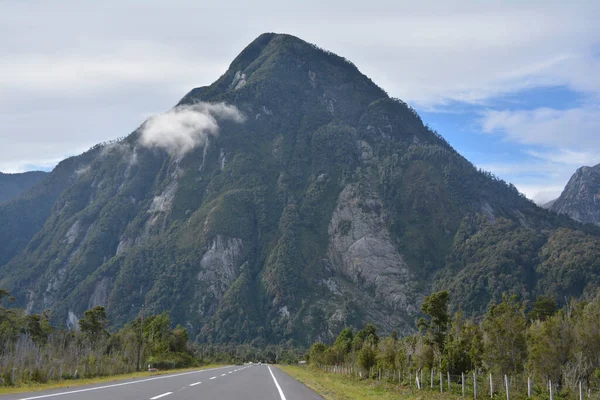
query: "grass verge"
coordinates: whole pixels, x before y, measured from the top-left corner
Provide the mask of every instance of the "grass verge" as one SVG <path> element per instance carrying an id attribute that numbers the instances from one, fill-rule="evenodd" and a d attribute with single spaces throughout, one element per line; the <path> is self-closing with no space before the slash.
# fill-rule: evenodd
<path id="1" fill-rule="evenodd" d="M 146 378 L 154 376 L 171 374 L 219 367 L 225 366 L 224 365 L 210 364 L 205 366 L 181 369 L 168 370 L 150 373 L 145 371 L 119 375 L 80 379 L 73 379 L 58 381 L 53 381 L 41 384 L 31 383 L 14 386 L 0 386 L 0 395 L 39 391 L 55 389 L 77 387 L 85 385 L 116 382 L 129 379 Z"/>
<path id="2" fill-rule="evenodd" d="M 380 383 L 370 380 L 358 380 L 342 375 L 327 373 L 320 370 L 309 367 L 287 366 L 279 366 L 280 369 L 304 384 L 328 400 L 335 400 L 392 399 L 461 399 L 458 395 L 427 390 L 420 391 L 396 384 L 388 383 Z"/>

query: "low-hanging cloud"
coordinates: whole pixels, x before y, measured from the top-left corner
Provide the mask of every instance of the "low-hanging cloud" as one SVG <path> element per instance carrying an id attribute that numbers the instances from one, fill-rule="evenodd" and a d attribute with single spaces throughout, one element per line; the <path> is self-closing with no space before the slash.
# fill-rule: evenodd
<path id="1" fill-rule="evenodd" d="M 209 103 L 202 102 L 191 105 L 179 106 L 169 111 L 154 116 L 148 119 L 142 128 L 140 143 L 147 147 L 155 147 L 165 149 L 170 155 L 180 156 L 197 147 L 206 145 L 208 138 L 219 134 L 219 121 L 227 120 L 242 123 L 245 119 L 243 113 L 235 106 L 224 103 Z"/>

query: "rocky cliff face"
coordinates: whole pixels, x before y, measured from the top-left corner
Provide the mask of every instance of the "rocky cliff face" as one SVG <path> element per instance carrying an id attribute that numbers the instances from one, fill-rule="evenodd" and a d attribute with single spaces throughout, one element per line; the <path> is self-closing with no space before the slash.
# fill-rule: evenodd
<path id="1" fill-rule="evenodd" d="M 583 167 L 579 168 L 569 181 L 560 197 L 554 201 L 550 207 L 551 210 L 561 214 L 565 214 L 577 221 L 584 223 L 590 223 L 600 225 L 600 165 L 593 167 Z"/>
<path id="2" fill-rule="evenodd" d="M 563 264 L 552 263 L 552 272 L 535 272 L 546 233 L 560 227 L 580 228 L 576 223 L 541 210 L 510 186 L 473 167 L 439 135 L 426 127 L 413 109 L 386 94 L 347 60 L 288 35 L 264 34 L 248 46 L 214 84 L 190 91 L 175 108 L 148 121 L 121 142 L 100 146 L 60 164 L 49 176 L 48 184 L 18 209 L 0 209 L 0 217 L 15 222 L 29 217 L 35 222 L 20 234 L 18 224 L 2 234 L 17 237 L 19 246 L 4 247 L 0 239 L 0 285 L 16 296 L 18 305 L 36 312 L 50 307 L 59 322 L 71 327 L 89 306 L 105 305 L 115 326 L 135 317 L 135 305 L 145 304 L 149 312 L 169 312 L 174 322 L 184 324 L 199 340 L 211 342 L 278 343 L 285 339 L 303 343 L 333 338 L 343 327 L 375 322 L 385 331 L 412 331 L 421 299 L 437 282 L 443 287 L 457 287 L 454 300 L 472 312 L 471 298 L 487 304 L 503 295 L 497 284 L 516 272 L 525 250 L 511 244 L 535 236 L 527 278 L 513 287 L 533 299 L 538 287 L 552 287 L 560 300 L 564 290 L 551 285 Z M 594 250 L 595 237 L 580 233 L 559 242 L 572 244 L 584 241 Z M 483 259 L 503 268 L 488 268 L 493 276 L 480 279 L 467 271 L 483 269 Z M 499 254 L 480 254 L 482 241 L 492 241 Z M 449 256 L 453 273 L 440 281 Z M 576 295 L 584 289 L 575 283 L 567 288 Z M 556 245 L 551 258 L 560 257 L 563 247 Z M 37 201 L 42 209 L 29 207 Z M 523 236 L 511 235 L 517 229 Z"/>

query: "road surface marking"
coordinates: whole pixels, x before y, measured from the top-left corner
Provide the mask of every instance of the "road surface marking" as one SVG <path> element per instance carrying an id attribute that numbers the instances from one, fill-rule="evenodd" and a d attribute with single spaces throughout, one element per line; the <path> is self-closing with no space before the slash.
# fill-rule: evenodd
<path id="1" fill-rule="evenodd" d="M 269 365 L 268 367 L 269 371 L 271 375 L 279 393 L 281 400 L 287 400 L 283 392 L 274 375 Z"/>
<path id="2" fill-rule="evenodd" d="M 191 387 L 201 384 L 201 382 L 195 382 L 197 383 L 193 383 L 189 385 Z"/>
<path id="3" fill-rule="evenodd" d="M 230 374 L 234 372 L 232 371 L 227 372 Z"/>
<path id="4" fill-rule="evenodd" d="M 225 374 L 221 374 L 222 377 L 227 375 Z"/>
<path id="5" fill-rule="evenodd" d="M 217 378 L 216 376 L 212 377 L 211 376 L 210 380 L 213 380 Z"/>
<path id="6" fill-rule="evenodd" d="M 96 387 L 84 389 L 70 391 L 51 394 L 37 396 L 20 399 L 23 400 L 33 400 L 46 398 L 66 395 L 86 392 L 98 390 L 135 384 L 162 379 L 169 379 L 169 378 L 187 375 L 208 371 L 220 369 L 229 367 L 219 367 L 217 368 L 207 369 L 176 374 L 172 375 L 163 376 L 134 381 L 127 382 Z"/>
<path id="7" fill-rule="evenodd" d="M 150 400 L 156 400 L 163 397 L 167 396 L 173 393 L 174 392 L 168 392 L 164 393 L 160 395 L 150 398 Z"/>

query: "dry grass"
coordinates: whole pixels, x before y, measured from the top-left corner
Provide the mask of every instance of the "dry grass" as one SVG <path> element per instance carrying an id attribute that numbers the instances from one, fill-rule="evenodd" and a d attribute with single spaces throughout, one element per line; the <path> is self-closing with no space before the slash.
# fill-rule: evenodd
<path id="1" fill-rule="evenodd" d="M 69 388 L 98 383 L 111 383 L 129 379 L 146 378 L 154 376 L 171 374 L 220 367 L 224 365 L 210 364 L 205 366 L 192 368 L 171 370 L 160 371 L 152 373 L 145 371 L 119 375 L 74 380 L 74 379 L 50 382 L 42 384 L 33 384 L 35 383 L 6 387 L 0 386 L 0 395 L 47 390 L 65 388 Z"/>
<path id="2" fill-rule="evenodd" d="M 308 367 L 288 366 L 280 366 L 281 369 L 319 394 L 328 400 L 340 400 L 403 399 L 425 400 L 436 399 L 461 399 L 459 395 L 426 390 L 420 391 L 399 385 L 388 383 L 379 383 L 369 380 L 356 380 L 346 376 L 328 373 Z"/>

